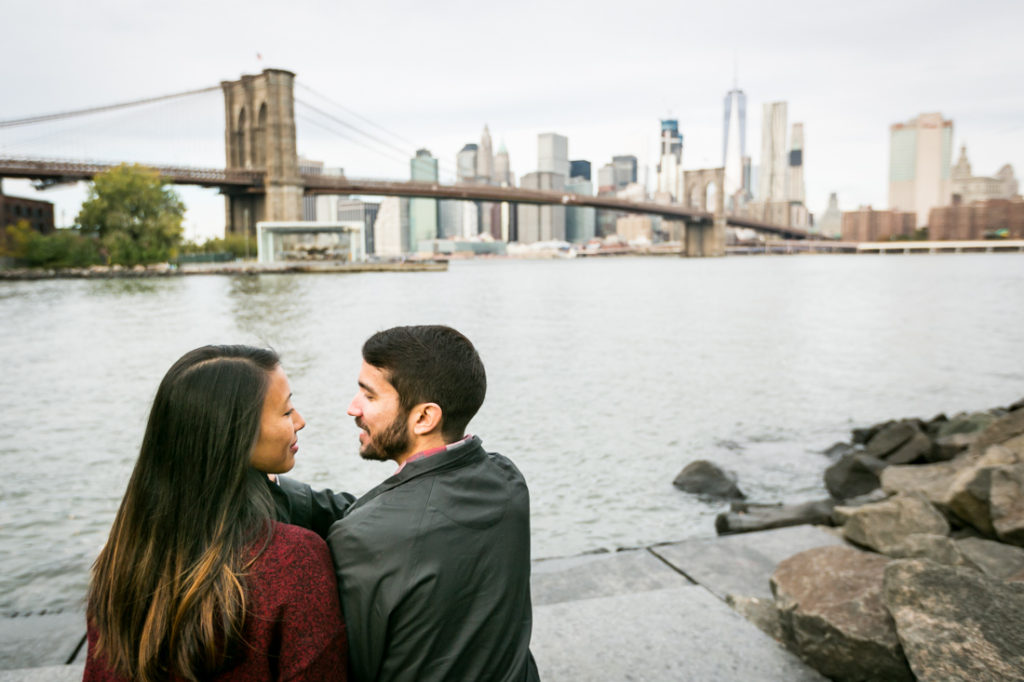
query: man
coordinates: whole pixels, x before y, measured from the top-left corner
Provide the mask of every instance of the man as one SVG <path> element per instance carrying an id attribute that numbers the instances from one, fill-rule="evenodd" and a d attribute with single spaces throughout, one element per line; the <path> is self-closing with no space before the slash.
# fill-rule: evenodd
<path id="1" fill-rule="evenodd" d="M 349 637 L 351 670 L 358 681 L 494 680 L 529 681 L 540 679 L 528 646 L 531 633 L 529 502 L 527 486 L 518 469 L 505 457 L 484 450 L 478 437 L 464 435 L 466 427 L 485 399 L 486 379 L 483 365 L 472 343 L 456 330 L 442 326 L 410 326 L 380 331 L 365 342 L 357 392 L 347 410 L 360 428 L 360 455 L 366 459 L 394 461 L 399 471 L 352 504 L 331 527 L 327 539 L 334 560 Z"/>

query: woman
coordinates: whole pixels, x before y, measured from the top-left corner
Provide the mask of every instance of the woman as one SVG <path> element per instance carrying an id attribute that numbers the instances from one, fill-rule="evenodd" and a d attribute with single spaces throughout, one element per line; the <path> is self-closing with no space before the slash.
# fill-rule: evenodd
<path id="1" fill-rule="evenodd" d="M 289 679 L 345 680 L 347 662 L 347 643 L 329 551 L 323 540 L 310 531 L 276 522 L 266 475 L 290 471 L 297 448 L 297 433 L 306 423 L 292 405 L 288 381 L 275 352 L 244 346 L 208 346 L 188 352 L 171 367 L 157 391 L 138 459 L 107 542 L 94 565 L 88 601 L 88 655 L 84 680 L 256 680 Z"/>

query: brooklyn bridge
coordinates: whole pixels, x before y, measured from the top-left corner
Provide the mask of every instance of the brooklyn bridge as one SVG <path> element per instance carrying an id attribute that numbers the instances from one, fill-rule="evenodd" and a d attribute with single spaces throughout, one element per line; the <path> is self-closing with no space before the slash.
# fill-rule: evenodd
<path id="1" fill-rule="evenodd" d="M 109 105 L 0 121 L 0 130 L 77 118 L 220 90 L 224 98 L 225 168 L 201 168 L 177 165 L 153 165 L 168 183 L 216 188 L 226 197 L 225 226 L 228 233 L 254 233 L 256 224 L 263 221 L 288 222 L 301 221 L 303 196 L 320 194 L 413 197 L 501 203 L 585 207 L 622 213 L 659 216 L 684 236 L 683 254 L 690 256 L 715 256 L 724 254 L 726 226 L 744 228 L 785 239 L 808 239 L 808 232 L 726 213 L 724 206 L 724 169 L 716 168 L 690 173 L 685 195 L 690 205 L 482 184 L 399 181 L 304 173 L 300 169 L 296 137 L 294 74 L 282 69 L 266 69 L 262 73 L 204 88 Z M 90 179 L 120 162 L 102 162 L 0 154 L 0 178 L 31 179 L 44 186 Z"/>

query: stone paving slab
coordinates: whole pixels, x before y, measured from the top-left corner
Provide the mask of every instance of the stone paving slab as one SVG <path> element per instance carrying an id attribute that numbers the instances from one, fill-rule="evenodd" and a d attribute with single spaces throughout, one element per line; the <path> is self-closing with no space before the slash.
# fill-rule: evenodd
<path id="1" fill-rule="evenodd" d="M 68 662 L 85 633 L 86 626 L 84 612 L 78 611 L 67 611 L 52 614 L 5 617 L 0 618 L 0 670 L 14 668 L 32 668 L 40 666 L 59 666 Z"/>
<path id="2" fill-rule="evenodd" d="M 534 608 L 534 626 L 531 647 L 544 682 L 600 680 L 610 682 L 629 680 L 648 682 L 707 682 L 711 681 L 816 682 L 827 680 L 704 589 L 695 585 L 542 605 Z"/>
<path id="3" fill-rule="evenodd" d="M 80 682 L 84 674 L 84 664 L 51 666 L 26 669 L 8 670 L 0 670 L 0 682 Z"/>
<path id="4" fill-rule="evenodd" d="M 588 554 L 574 557 L 533 561 L 531 568 L 531 592 L 534 606 L 557 603 L 581 599 L 647 591 L 671 587 L 679 587 L 694 584 L 646 549 L 609 553 Z"/>
<path id="5" fill-rule="evenodd" d="M 710 538 L 689 540 L 650 548 L 652 552 L 722 599 L 731 594 L 771 599 L 769 580 L 779 562 L 805 550 L 822 546 L 847 544 L 838 535 L 822 527 L 804 525 Z"/>

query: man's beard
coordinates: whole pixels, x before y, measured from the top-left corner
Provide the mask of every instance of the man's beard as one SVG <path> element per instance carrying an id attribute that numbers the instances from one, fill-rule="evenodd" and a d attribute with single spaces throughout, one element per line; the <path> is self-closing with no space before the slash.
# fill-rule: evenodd
<path id="1" fill-rule="evenodd" d="M 402 411 L 386 428 L 374 434 L 367 431 L 368 439 L 366 443 L 361 445 L 359 453 L 363 459 L 377 461 L 395 460 L 407 450 L 411 441 L 407 427 L 408 411 Z M 357 419 L 356 423 L 361 429 L 364 425 L 361 419 Z"/>

